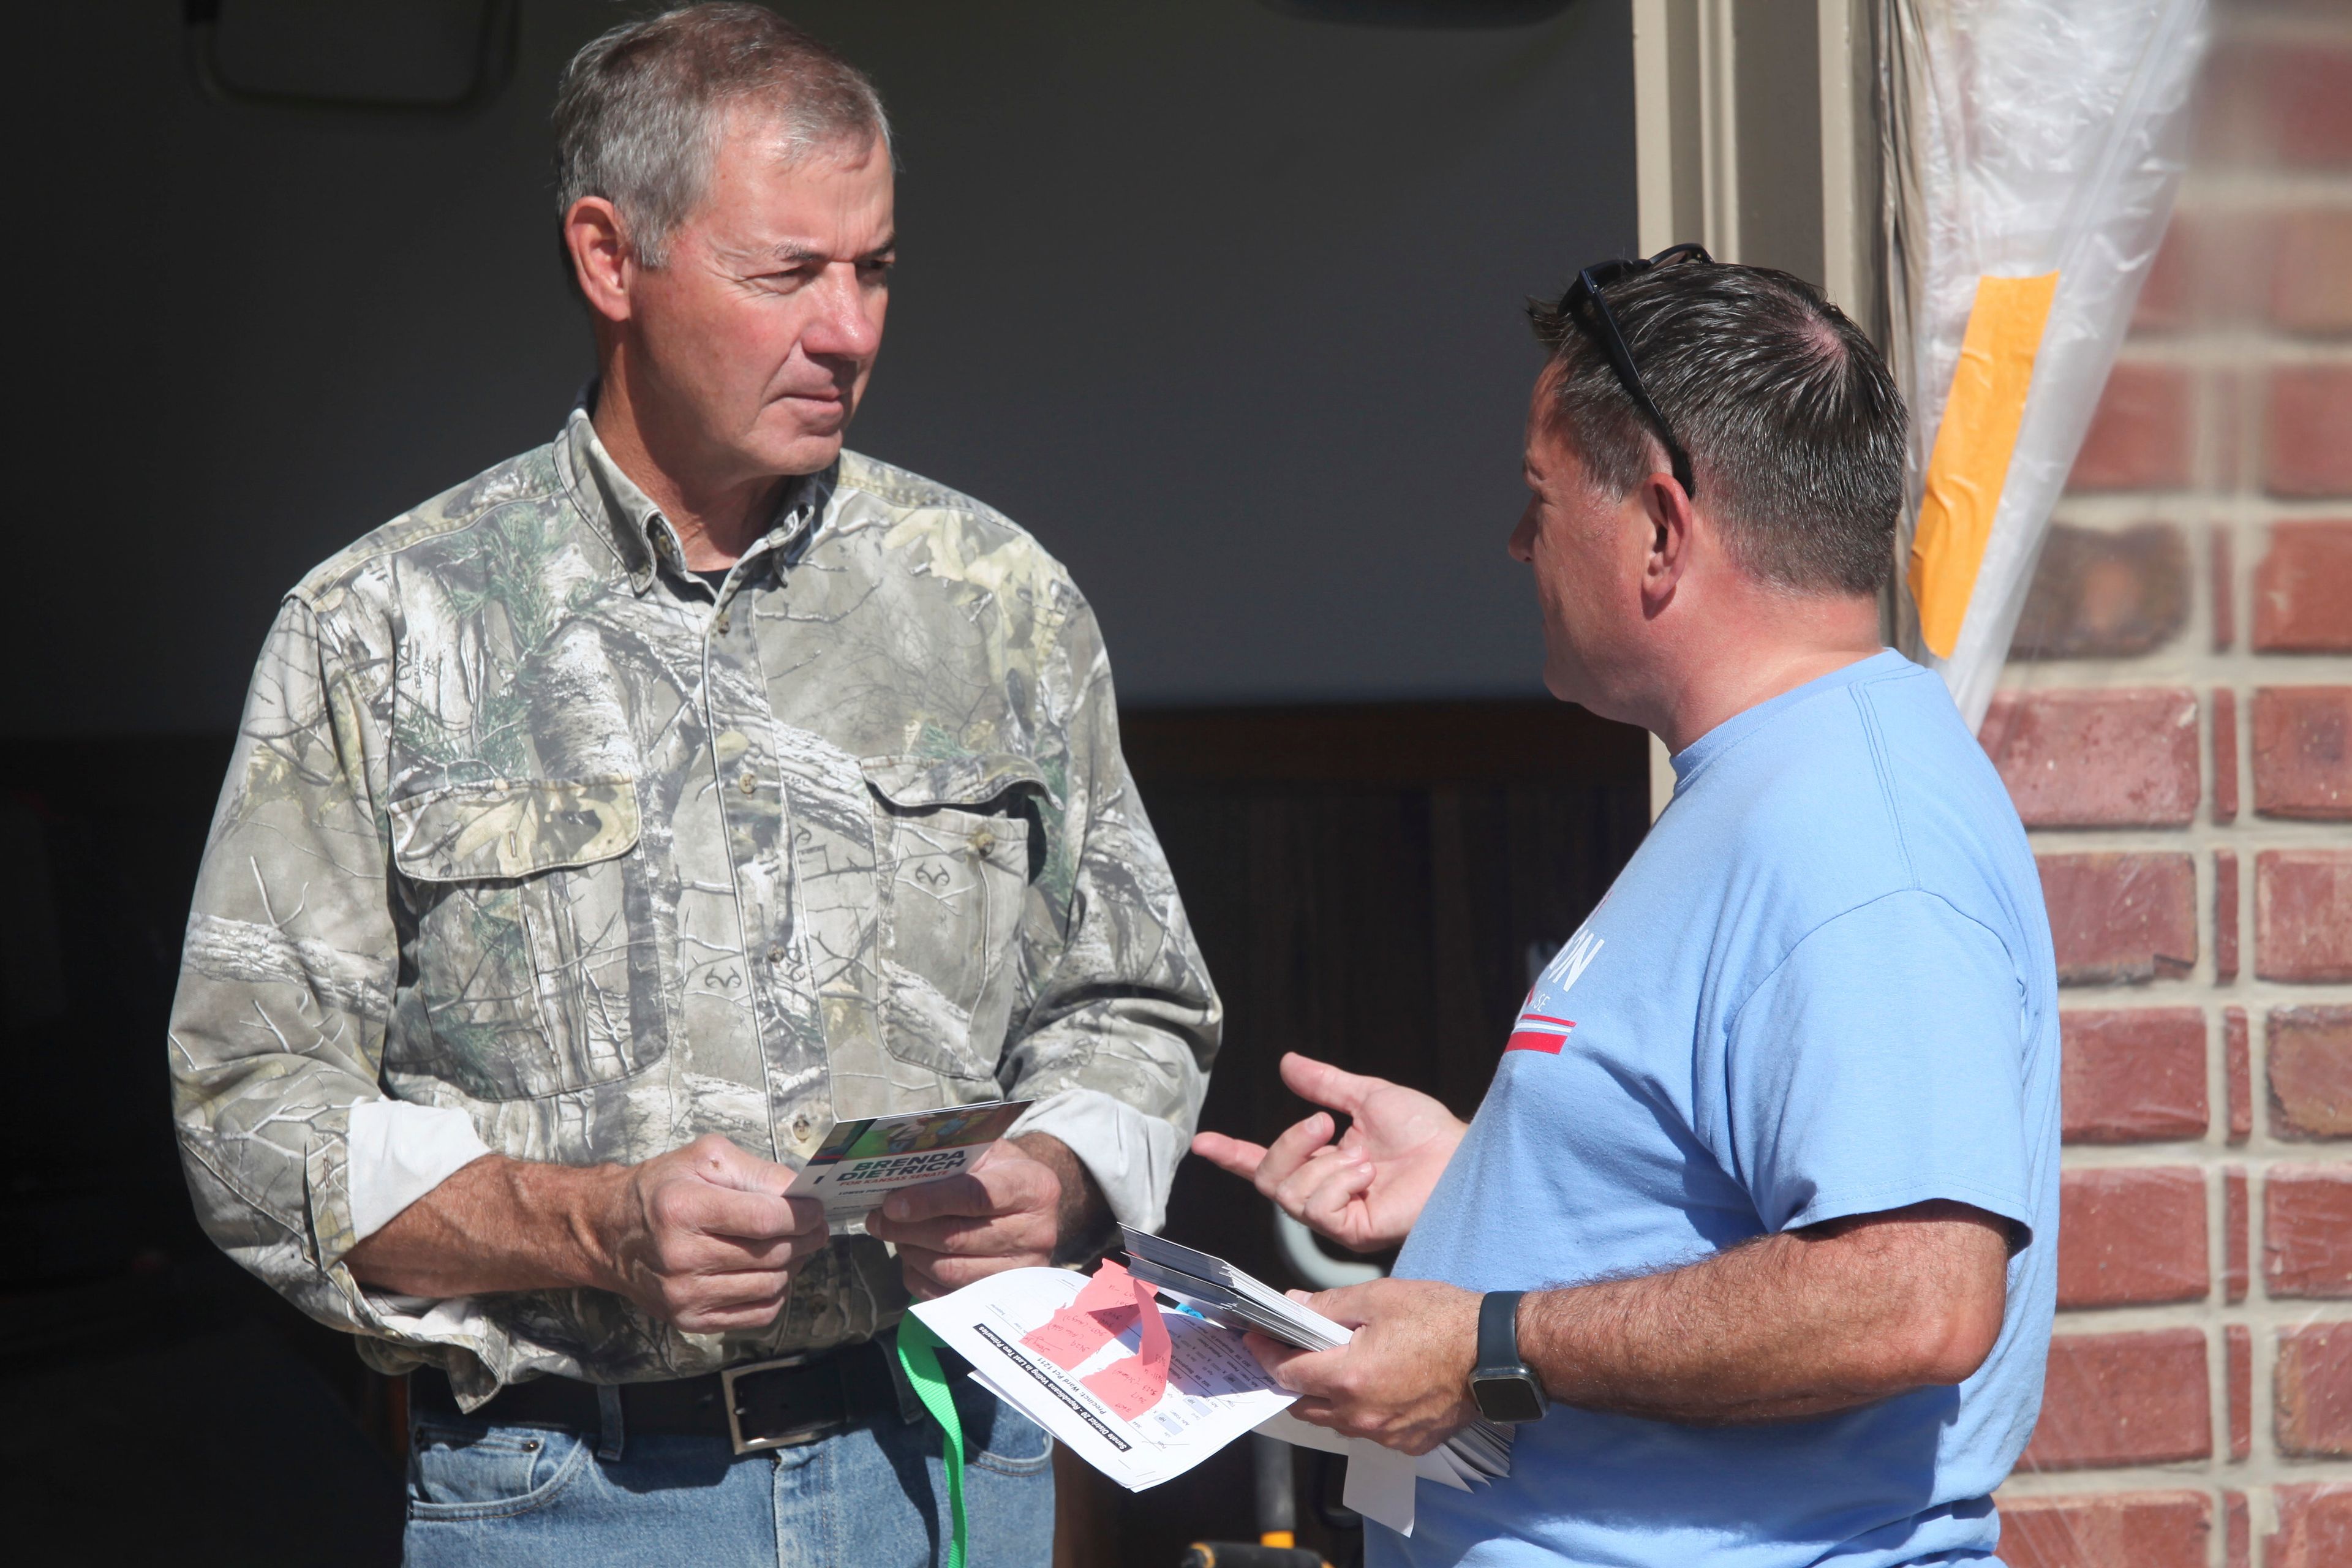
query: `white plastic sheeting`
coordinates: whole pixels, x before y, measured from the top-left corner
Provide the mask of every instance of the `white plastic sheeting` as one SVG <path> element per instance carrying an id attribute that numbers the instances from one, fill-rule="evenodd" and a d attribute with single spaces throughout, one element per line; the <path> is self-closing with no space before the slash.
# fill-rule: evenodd
<path id="1" fill-rule="evenodd" d="M 1914 564 L 1947 573 L 1972 564 L 1974 581 L 1943 579 L 1947 615 L 1933 638 L 1924 635 L 1917 599 L 1897 587 L 1897 636 L 1908 654 L 1940 671 L 1971 728 L 1981 722 L 2022 606 L 2041 544 L 2168 221 L 2182 166 L 2189 95 L 2209 28 L 2205 0 L 1883 0 L 1881 39 L 1890 238 L 1890 300 L 1895 364 L 1913 413 L 1911 500 L 1902 544 L 1908 559 L 1965 340 L 1978 354 L 1968 328 L 1982 279 L 2057 278 L 2039 345 L 2023 348 L 2032 376 L 2003 473 L 1981 459 L 2000 455 L 2005 426 L 1975 442 L 1981 489 L 1963 476 L 1961 511 L 1979 495 L 1990 526 L 1969 547 Z M 1958 430 L 1937 469 L 1947 475 L 1971 432 Z"/>

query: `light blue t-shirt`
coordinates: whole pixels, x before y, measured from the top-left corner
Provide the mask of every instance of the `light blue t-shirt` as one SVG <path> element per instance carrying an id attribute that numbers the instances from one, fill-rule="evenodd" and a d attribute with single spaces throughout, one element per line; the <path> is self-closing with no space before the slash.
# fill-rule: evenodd
<path id="1" fill-rule="evenodd" d="M 1549 1288 L 1688 1264 L 1748 1237 L 1939 1198 L 1967 1204 L 2017 1222 L 2003 1331 L 1988 1362 L 1958 1387 L 1930 1387 L 1824 1419 L 1741 1427 L 1700 1427 L 1560 1407 L 1519 1431 L 1511 1477 L 1469 1494 L 1423 1483 L 1411 1539 L 1368 1523 L 1371 1564 L 1594 1564 L 1729 1568 L 1985 1562 L 1999 1530 L 1990 1496 L 2026 1443 L 2038 1411 L 2054 1300 L 2060 1065 L 2053 953 L 2034 862 L 2002 784 L 1936 677 L 1887 650 L 1737 715 L 1676 755 L 1674 798 L 1611 890 L 1533 989 L 1483 1103 L 1402 1253 L 1395 1273 L 1480 1289 Z"/>

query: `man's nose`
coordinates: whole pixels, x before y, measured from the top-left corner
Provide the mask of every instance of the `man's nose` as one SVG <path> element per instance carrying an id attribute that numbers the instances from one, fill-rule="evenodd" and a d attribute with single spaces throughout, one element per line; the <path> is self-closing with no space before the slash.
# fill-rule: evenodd
<path id="1" fill-rule="evenodd" d="M 1508 540 L 1507 552 L 1512 558 L 1523 563 L 1532 563 L 1532 545 L 1535 533 L 1535 508 L 1531 502 L 1523 511 Z"/>
<path id="2" fill-rule="evenodd" d="M 854 266 L 841 264 L 828 268 L 819 287 L 818 310 L 803 331 L 803 347 L 810 355 L 864 360 L 878 352 L 881 330 L 875 294 L 862 287 Z"/>

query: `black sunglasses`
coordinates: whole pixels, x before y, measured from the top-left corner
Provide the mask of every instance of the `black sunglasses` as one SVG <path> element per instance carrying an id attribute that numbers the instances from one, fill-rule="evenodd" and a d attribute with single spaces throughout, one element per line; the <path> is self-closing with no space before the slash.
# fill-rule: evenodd
<path id="1" fill-rule="evenodd" d="M 1686 243 L 1674 246 L 1645 259 L 1613 259 L 1585 268 L 1561 298 L 1557 308 L 1560 315 L 1583 323 L 1604 352 L 1626 393 L 1653 424 L 1666 450 L 1674 474 L 1686 494 L 1695 499 L 1696 489 L 1692 462 L 1646 390 L 1601 291 L 1605 287 L 1651 269 L 1687 260 L 1711 264 L 1712 258 L 1701 245 Z M 1589 318 L 1578 309 L 1588 303 L 1591 308 Z"/>

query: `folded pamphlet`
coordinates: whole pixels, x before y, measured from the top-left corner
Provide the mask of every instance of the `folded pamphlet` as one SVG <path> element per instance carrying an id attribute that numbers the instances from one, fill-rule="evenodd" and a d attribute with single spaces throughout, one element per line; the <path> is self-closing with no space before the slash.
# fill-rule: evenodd
<path id="1" fill-rule="evenodd" d="M 1131 1272 L 1209 1320 L 1234 1329 L 1254 1330 L 1288 1345 L 1309 1351 L 1329 1350 L 1349 1342 L 1352 1331 L 1218 1258 L 1122 1225 Z M 1479 1418 L 1435 1451 L 1468 1482 L 1509 1475 L 1512 1428 Z M 1285 1431 L 1275 1434 L 1295 1443 L 1301 1440 Z M 1305 1428 L 1305 1424 L 1286 1417 L 1286 1426 Z M 1347 1441 L 1325 1432 L 1335 1443 Z"/>
<path id="2" fill-rule="evenodd" d="M 910 1309 L 940 1339 L 971 1363 L 975 1380 L 1045 1429 L 1077 1456 L 1129 1489 L 1142 1490 L 1190 1469 L 1291 1403 L 1294 1396 L 1275 1386 L 1235 1333 L 1181 1311 L 1154 1312 L 1167 1339 L 1156 1390 L 1143 1340 L 1142 1314 L 1131 1294 L 1111 1290 L 1108 1310 L 1090 1311 L 1079 1299 L 1098 1282 L 1068 1269 L 1023 1268 L 1006 1271 Z M 1114 1370 L 1140 1363 L 1124 1376 Z"/>
<path id="3" fill-rule="evenodd" d="M 1010 1269 L 910 1310 L 971 1364 L 974 1380 L 1047 1430 L 1072 1452 L 1129 1489 L 1140 1490 L 1185 1472 L 1252 1429 L 1349 1458 L 1347 1506 L 1409 1535 L 1413 1525 L 1413 1485 L 1422 1479 L 1464 1490 L 1510 1472 L 1510 1430 L 1480 1420 L 1426 1456 L 1409 1457 L 1297 1421 L 1286 1413 L 1297 1396 L 1272 1383 L 1241 1338 L 1252 1329 L 1301 1349 L 1323 1351 L 1349 1342 L 1350 1331 L 1212 1255 L 1128 1229 L 1129 1263 L 1107 1260 L 1092 1277 L 1052 1268 Z"/>
<path id="4" fill-rule="evenodd" d="M 822 1198 L 831 1235 L 855 1234 L 863 1216 L 879 1206 L 890 1192 L 965 1173 L 975 1167 L 1032 1102 L 997 1100 L 836 1123 L 797 1174 L 789 1193 Z"/>

